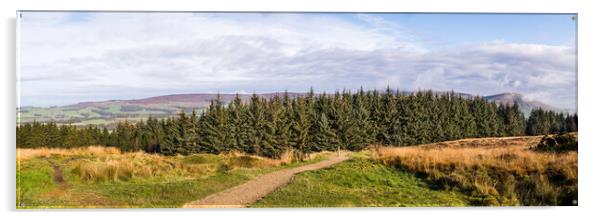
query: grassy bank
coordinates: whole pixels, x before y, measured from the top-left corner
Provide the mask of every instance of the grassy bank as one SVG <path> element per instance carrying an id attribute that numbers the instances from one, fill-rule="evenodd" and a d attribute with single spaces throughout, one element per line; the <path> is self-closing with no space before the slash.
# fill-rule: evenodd
<path id="1" fill-rule="evenodd" d="M 94 207 L 102 208 L 113 207 L 179 207 L 186 203 L 243 183 L 261 174 L 281 169 L 319 161 L 326 158 L 325 153 L 312 155 L 309 159 L 303 162 L 295 161 L 292 155 L 283 155 L 283 159 L 277 160 L 235 153 L 218 155 L 202 154 L 169 157 L 142 153 L 122 153 L 113 148 L 91 147 L 75 149 L 50 149 L 18 150 L 17 191 L 17 208 L 61 208 Z"/>
<path id="2" fill-rule="evenodd" d="M 577 152 L 556 153 L 540 152 L 529 149 L 539 141 L 541 137 L 522 137 L 520 138 L 494 138 L 465 140 L 445 143 L 445 145 L 435 144 L 411 147 L 387 148 L 377 148 L 374 152 L 374 158 L 389 167 L 394 167 L 402 171 L 411 172 L 424 179 L 440 190 L 453 191 L 459 191 L 473 198 L 470 204 L 477 205 L 577 205 Z"/>
<path id="3" fill-rule="evenodd" d="M 415 177 L 412 173 L 399 171 L 395 169 L 376 162 L 367 158 L 358 157 L 332 167 L 320 170 L 302 173 L 295 176 L 291 184 L 279 190 L 254 204 L 253 207 L 389 207 L 412 206 L 465 206 L 469 204 L 466 196 L 456 192 L 431 190 L 425 181 Z"/>
<path id="4" fill-rule="evenodd" d="M 291 184 L 279 190 L 256 203 L 253 207 L 346 207 L 369 206 L 467 206 L 562 205 L 577 205 L 577 152 L 553 153 L 530 150 L 541 140 L 541 136 L 528 137 L 489 138 L 467 139 L 407 147 L 373 147 L 369 153 L 328 169 L 303 173 L 296 176 Z"/>
<path id="5" fill-rule="evenodd" d="M 407 147 L 372 147 L 370 151 L 354 153 L 351 160 L 324 169 L 297 174 L 291 183 L 257 202 L 253 207 L 389 207 L 412 206 L 458 206 L 481 205 L 493 206 L 536 205 L 577 205 L 578 164 L 576 151 L 541 151 L 534 148 L 543 137 L 528 137 L 488 138 L 468 139 Z M 65 150 L 52 149 L 18 150 L 17 191 L 17 208 L 117 207 L 179 207 L 185 203 L 196 200 L 243 183 L 262 174 L 314 162 L 325 159 L 328 152 L 313 155 L 305 162 L 294 161 L 292 152 L 277 160 L 235 153 L 217 155 L 203 154 L 184 156 L 163 156 L 141 153 L 123 153 L 113 148 L 91 147 Z"/>

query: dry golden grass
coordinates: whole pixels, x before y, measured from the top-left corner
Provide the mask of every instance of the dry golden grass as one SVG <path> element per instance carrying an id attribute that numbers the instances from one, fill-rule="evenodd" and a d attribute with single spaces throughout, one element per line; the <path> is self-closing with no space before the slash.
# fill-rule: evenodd
<path id="1" fill-rule="evenodd" d="M 537 144 L 541 137 L 516 137 L 514 138 L 492 138 L 470 139 L 407 147 L 373 147 L 373 157 L 386 165 L 398 167 L 425 176 L 430 180 L 444 188 L 459 188 L 470 193 L 475 196 L 490 196 L 489 200 L 483 203 L 487 205 L 536 205 L 565 204 L 572 196 L 576 197 L 577 177 L 577 152 L 571 152 L 559 154 L 535 152 L 528 148 Z"/>
<path id="2" fill-rule="evenodd" d="M 52 156 L 59 156 L 64 159 L 63 166 L 71 168 L 71 173 L 79 177 L 81 181 L 101 182 L 112 181 L 125 181 L 144 178 L 170 178 L 174 177 L 189 178 L 210 175 L 219 171 L 242 168 L 246 169 L 265 168 L 287 165 L 297 161 L 294 152 L 286 151 L 277 159 L 268 158 L 237 152 L 230 152 L 219 155 L 207 154 L 196 154 L 185 156 L 164 156 L 157 154 L 150 154 L 142 152 L 120 152 L 118 148 L 110 147 L 89 146 L 89 147 L 66 149 L 48 148 L 26 149 L 17 149 L 17 160 L 22 161 L 37 158 L 48 158 Z M 310 160 L 324 153 L 315 153 L 307 156 Z"/>
<path id="3" fill-rule="evenodd" d="M 291 163 L 300 161 L 299 155 L 294 152 L 290 150 L 286 150 L 288 151 L 283 152 L 279 159 L 268 158 L 259 156 L 242 153 L 234 151 L 222 155 L 227 159 L 226 164 L 232 168 L 262 168 L 273 167 L 291 164 Z M 319 152 L 315 153 L 304 155 L 303 160 L 312 160 L 325 154 L 329 154 L 333 152 Z"/>
<path id="4" fill-rule="evenodd" d="M 119 154 L 121 153 L 119 149 L 114 147 L 92 146 L 87 147 L 75 148 L 70 149 L 54 148 L 45 148 L 45 147 L 33 149 L 27 149 L 17 148 L 17 161 L 22 160 L 26 160 L 35 158 L 40 157 L 48 157 L 52 155 L 67 156 L 71 156 L 78 155 L 82 156 L 84 155 L 89 156 L 110 155 Z"/>
<path id="5" fill-rule="evenodd" d="M 262 168 L 271 167 L 289 164 L 293 162 L 293 157 L 289 156 L 292 153 L 285 152 L 281 158 L 282 159 L 276 159 L 261 157 L 259 156 L 242 153 L 235 151 L 226 153 L 222 155 L 227 158 L 226 163 L 228 167 L 235 168 Z"/>
<path id="6" fill-rule="evenodd" d="M 495 148 L 491 149 L 471 148 L 448 148 L 426 149 L 418 147 L 407 147 L 403 148 L 381 148 L 375 152 L 377 158 L 381 160 L 386 164 L 391 165 L 400 163 L 412 170 L 427 172 L 434 170 L 462 167 L 469 168 L 483 166 L 491 167 L 503 171 L 514 172 L 519 175 L 525 175 L 534 172 L 542 173 L 551 168 L 559 170 L 567 177 L 571 179 L 577 179 L 577 152 L 570 152 L 563 154 L 541 153 L 531 151 L 527 149 L 515 147 L 511 148 Z"/>
<path id="7" fill-rule="evenodd" d="M 415 147 L 426 148 L 489 148 L 512 147 L 527 148 L 531 146 L 535 145 L 540 141 L 542 136 L 518 136 L 516 137 L 503 137 L 481 138 L 472 138 L 457 140 L 418 145 Z"/>

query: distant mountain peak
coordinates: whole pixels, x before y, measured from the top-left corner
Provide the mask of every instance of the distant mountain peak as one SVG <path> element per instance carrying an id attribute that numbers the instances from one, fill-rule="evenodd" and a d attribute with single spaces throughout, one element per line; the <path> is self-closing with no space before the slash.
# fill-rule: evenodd
<path id="1" fill-rule="evenodd" d="M 517 93 L 513 93 L 502 93 L 483 97 L 487 100 L 499 104 L 508 105 L 512 105 L 516 103 L 521 111 L 525 116 L 529 116 L 531 111 L 534 109 L 540 109 L 552 111 L 563 112 L 563 110 L 544 103 L 536 100 L 530 100 L 526 98 L 523 94 Z"/>

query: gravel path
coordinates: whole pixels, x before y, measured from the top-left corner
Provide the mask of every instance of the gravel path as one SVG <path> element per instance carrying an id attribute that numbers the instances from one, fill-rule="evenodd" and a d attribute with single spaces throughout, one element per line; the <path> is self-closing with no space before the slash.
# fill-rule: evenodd
<path id="1" fill-rule="evenodd" d="M 349 159 L 347 154 L 342 154 L 339 156 L 335 155 L 324 161 L 293 168 L 277 171 L 260 176 L 255 179 L 238 186 L 229 189 L 224 191 L 213 194 L 203 199 L 191 202 L 184 205 L 184 208 L 241 208 L 249 206 L 258 200 L 290 182 L 290 181 L 296 173 L 324 168 Z"/>

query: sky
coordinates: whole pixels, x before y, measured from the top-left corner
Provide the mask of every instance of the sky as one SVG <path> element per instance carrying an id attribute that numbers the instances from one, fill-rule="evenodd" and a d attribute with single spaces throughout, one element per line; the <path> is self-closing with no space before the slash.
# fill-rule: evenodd
<path id="1" fill-rule="evenodd" d="M 576 49 L 576 22 L 571 14 L 428 14 L 406 13 L 162 13 L 88 12 L 27 12 L 21 12 L 18 21 L 18 36 L 19 66 L 18 82 L 20 106 L 57 106 L 86 101 L 98 101 L 114 99 L 131 99 L 182 93 L 260 93 L 281 91 L 306 92 L 311 88 L 318 92 L 331 92 L 344 90 L 397 88 L 403 91 L 426 90 L 465 92 L 482 96 L 508 92 L 523 94 L 528 99 L 538 100 L 559 108 L 576 111 L 577 94 Z"/>

